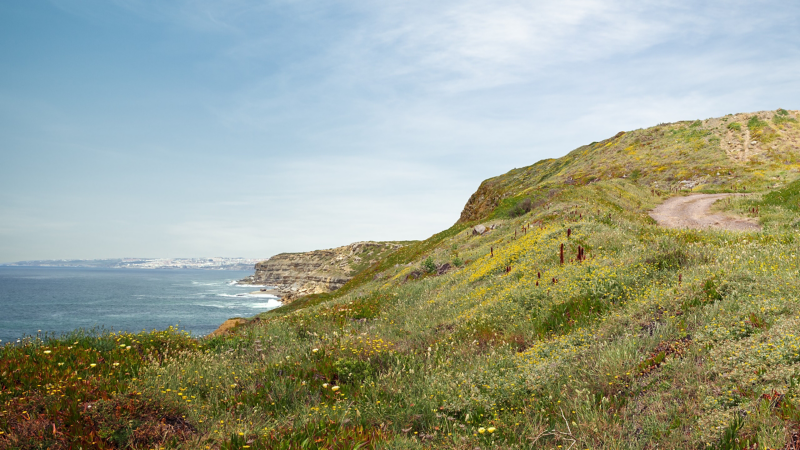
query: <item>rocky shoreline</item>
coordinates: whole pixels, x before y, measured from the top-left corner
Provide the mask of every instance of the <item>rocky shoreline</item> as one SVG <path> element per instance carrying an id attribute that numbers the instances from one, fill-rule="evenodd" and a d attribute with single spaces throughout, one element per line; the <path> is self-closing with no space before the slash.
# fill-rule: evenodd
<path id="1" fill-rule="evenodd" d="M 284 304 L 306 295 L 331 292 L 340 288 L 358 273 L 378 260 L 386 254 L 399 248 L 402 244 L 390 242 L 377 242 L 365 241 L 331 249 L 313 251 L 301 253 L 282 253 L 256 264 L 254 274 L 238 281 L 239 285 L 249 285 L 272 286 L 271 290 L 252 291 L 252 295 L 268 292 L 279 297 Z"/>
<path id="2" fill-rule="evenodd" d="M 263 288 L 258 291 L 253 291 L 248 294 L 253 295 L 261 295 L 279 297 L 277 298 L 282 299 L 282 296 L 285 296 L 285 292 L 281 290 L 277 289 L 267 289 Z"/>
<path id="3" fill-rule="evenodd" d="M 331 249 L 313 251 L 302 253 L 285 253 L 276 255 L 255 265 L 255 273 L 238 281 L 237 284 L 243 286 L 269 286 L 249 293 L 251 295 L 277 297 L 284 306 L 299 298 L 307 295 L 330 292 L 340 288 L 357 274 L 389 253 L 404 245 L 396 242 L 379 242 L 365 241 Z M 211 337 L 223 334 L 234 327 L 247 322 L 247 319 L 235 318 L 227 321 L 208 336 Z"/>

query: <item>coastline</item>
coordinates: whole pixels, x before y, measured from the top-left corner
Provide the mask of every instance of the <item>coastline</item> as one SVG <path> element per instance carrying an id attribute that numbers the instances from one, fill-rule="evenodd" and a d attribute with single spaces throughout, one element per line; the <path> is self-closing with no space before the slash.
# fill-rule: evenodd
<path id="1" fill-rule="evenodd" d="M 230 330 L 248 322 L 248 319 L 239 317 L 234 317 L 226 320 L 215 330 L 203 337 L 206 338 L 211 338 L 222 335 L 227 334 Z M 278 289 L 262 288 L 258 290 L 249 292 L 248 295 L 261 296 L 272 298 L 277 298 L 282 304 L 286 304 L 282 300 L 285 294 L 284 292 Z M 252 285 L 236 283 L 239 286 L 252 286 Z"/>
<path id="2" fill-rule="evenodd" d="M 262 295 L 267 296 L 276 297 L 280 300 L 284 294 L 282 291 L 275 289 L 265 289 L 263 288 L 257 291 L 253 291 L 248 294 L 253 295 Z"/>
<path id="3" fill-rule="evenodd" d="M 248 294 L 264 287 L 272 290 L 272 286 L 236 286 L 232 283 L 248 275 L 246 271 L 228 271 L 181 269 L 172 270 L 53 267 L 28 267 L 2 266 L 0 270 L 0 309 L 3 313 L 0 322 L 0 345 L 30 336 L 36 336 L 39 330 L 58 337 L 81 329 L 88 333 L 105 330 L 132 332 L 177 326 L 197 337 L 207 336 L 228 319 L 235 317 L 250 317 L 281 305 L 277 296 Z"/>

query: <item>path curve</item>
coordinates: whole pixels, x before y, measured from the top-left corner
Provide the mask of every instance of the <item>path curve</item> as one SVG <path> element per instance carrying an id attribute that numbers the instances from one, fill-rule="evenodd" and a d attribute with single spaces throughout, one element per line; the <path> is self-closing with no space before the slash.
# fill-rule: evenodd
<path id="1" fill-rule="evenodd" d="M 757 231 L 762 227 L 753 219 L 731 216 L 709 212 L 711 205 L 718 200 L 735 194 L 695 194 L 683 197 L 673 197 L 668 199 L 648 214 L 660 225 L 669 228 L 692 228 L 696 229 L 715 228 L 742 231 Z"/>

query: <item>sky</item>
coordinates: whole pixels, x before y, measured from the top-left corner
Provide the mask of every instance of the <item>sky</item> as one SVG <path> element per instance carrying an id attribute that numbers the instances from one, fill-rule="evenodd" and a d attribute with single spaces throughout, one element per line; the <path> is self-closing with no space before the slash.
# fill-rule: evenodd
<path id="1" fill-rule="evenodd" d="M 219 256 L 265 258 L 275 254 L 335 247 L 357 241 L 424 239 L 454 224 L 469 197 L 485 179 L 626 131 L 667 122 L 717 117 L 730 113 L 800 107 L 800 3 L 787 1 L 509 0 L 480 1 L 238 0 L 33 0 L 0 2 L 0 262 L 40 259 Z"/>

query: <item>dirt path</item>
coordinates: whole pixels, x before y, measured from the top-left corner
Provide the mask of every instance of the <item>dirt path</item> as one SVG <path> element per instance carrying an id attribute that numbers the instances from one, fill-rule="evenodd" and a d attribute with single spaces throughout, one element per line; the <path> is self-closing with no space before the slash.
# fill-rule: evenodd
<path id="1" fill-rule="evenodd" d="M 754 219 L 739 217 L 734 217 L 716 213 L 711 213 L 709 210 L 712 204 L 718 200 L 735 194 L 694 194 L 684 197 L 674 197 L 667 200 L 650 212 L 650 216 L 657 221 L 659 225 L 669 228 L 694 228 L 698 229 L 711 228 L 717 228 L 742 231 L 753 231 L 762 229 Z"/>

